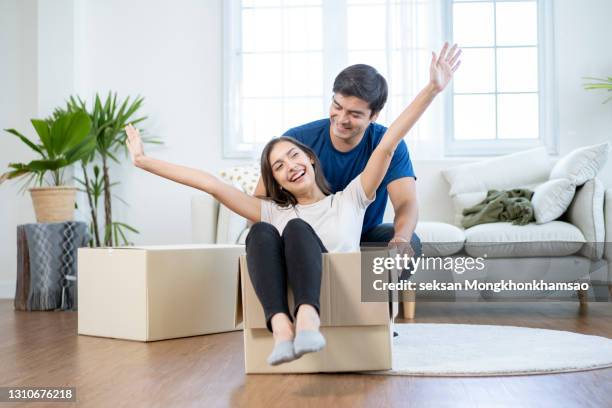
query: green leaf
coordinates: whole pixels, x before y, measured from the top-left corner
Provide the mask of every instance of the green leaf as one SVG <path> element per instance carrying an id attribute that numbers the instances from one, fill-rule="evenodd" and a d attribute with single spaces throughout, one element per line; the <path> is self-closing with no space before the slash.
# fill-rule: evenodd
<path id="1" fill-rule="evenodd" d="M 134 120 L 130 120 L 129 123 L 132 123 L 130 124 L 135 125 L 147 119 L 149 117 L 145 116 L 143 117 L 141 117 Z"/>
<path id="2" fill-rule="evenodd" d="M 35 144 L 26 137 L 18 132 L 14 129 L 4 129 L 5 131 L 14 135 L 21 139 L 21 140 L 33 150 L 40 154 L 40 155 L 44 157 L 45 156 L 43 152 L 39 146 Z"/>
<path id="3" fill-rule="evenodd" d="M 49 157 L 53 157 L 53 151 L 51 142 L 50 137 L 50 128 L 47 122 L 43 120 L 37 119 L 32 119 L 31 122 L 37 133 Z"/>
<path id="4" fill-rule="evenodd" d="M 104 242 L 106 242 L 111 235 L 111 229 L 112 225 L 105 225 Z"/>
<path id="5" fill-rule="evenodd" d="M 82 180 L 78 178 L 74 177 L 76 178 L 74 178 L 76 182 L 82 185 L 83 187 L 87 188 L 87 184 Z"/>
<path id="6" fill-rule="evenodd" d="M 136 229 L 126 224 L 121 222 L 116 222 L 116 224 L 120 225 L 125 228 L 135 233 L 141 233 Z"/>
<path id="7" fill-rule="evenodd" d="M 50 143 L 53 153 L 53 157 L 60 154 L 63 148 L 69 141 L 68 129 L 70 125 L 71 115 L 63 115 L 53 122 L 51 126 L 50 135 Z"/>
<path id="8" fill-rule="evenodd" d="M 121 164 L 119 160 L 109 151 L 110 152 L 107 152 L 108 157 L 109 157 L 115 162 L 118 164 Z"/>
<path id="9" fill-rule="evenodd" d="M 585 84 L 585 88 L 588 89 L 610 89 L 612 88 L 612 84 Z"/>
<path id="10" fill-rule="evenodd" d="M 127 245 L 128 243 L 128 241 L 122 230 L 119 228 L 117 228 L 123 240 L 124 245 Z"/>
<path id="11" fill-rule="evenodd" d="M 19 168 L 8 172 L 3 175 L 4 176 L 9 180 L 23 176 L 27 174 L 31 174 L 33 172 L 32 171 L 26 168 Z"/>
<path id="12" fill-rule="evenodd" d="M 41 172 L 58 170 L 68 165 L 68 164 L 65 158 L 55 158 L 57 159 L 34 160 L 26 164 L 25 166 L 32 171 L 37 172 Z"/>
<path id="13" fill-rule="evenodd" d="M 92 137 L 86 137 L 76 146 L 70 150 L 65 153 L 65 157 L 68 163 L 70 164 L 88 157 L 93 153 L 96 147 L 96 140 Z"/>
<path id="14" fill-rule="evenodd" d="M 116 224 L 113 224 L 114 236 L 114 241 L 115 245 L 118 245 L 118 236 L 117 231 L 118 229 Z"/>
<path id="15" fill-rule="evenodd" d="M 69 125 L 66 136 L 67 142 L 63 147 L 62 151 L 70 150 L 80 144 L 89 134 L 91 127 L 91 121 L 89 117 L 86 112 L 81 111 L 73 113 Z"/>
<path id="16" fill-rule="evenodd" d="M 154 137 L 146 138 L 148 137 L 144 137 L 142 138 L 143 144 L 155 144 L 162 145 L 164 144 L 163 140 Z"/>

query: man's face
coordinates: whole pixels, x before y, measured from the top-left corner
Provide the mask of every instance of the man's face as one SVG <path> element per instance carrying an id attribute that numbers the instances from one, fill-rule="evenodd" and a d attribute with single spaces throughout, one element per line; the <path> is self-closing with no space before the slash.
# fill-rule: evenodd
<path id="1" fill-rule="evenodd" d="M 372 113 L 367 102 L 357 97 L 351 96 L 346 96 L 337 93 L 333 95 L 330 110 L 330 128 L 333 136 L 346 141 L 362 136 L 370 123 L 376 120 L 378 113 L 371 117 Z"/>

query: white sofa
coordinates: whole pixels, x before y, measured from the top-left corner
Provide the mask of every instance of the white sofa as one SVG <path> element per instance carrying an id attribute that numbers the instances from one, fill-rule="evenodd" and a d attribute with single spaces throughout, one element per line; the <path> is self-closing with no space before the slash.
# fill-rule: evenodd
<path id="1" fill-rule="evenodd" d="M 612 282 L 612 266 L 612 243 L 604 244 L 606 240 L 612 241 L 612 188 L 604 189 L 598 179 L 592 179 L 577 189 L 570 209 L 557 220 L 543 224 L 531 223 L 522 227 L 505 222 L 477 225 L 466 230 L 461 227 L 457 199 L 449 195 L 450 186 L 443 175 L 444 170 L 472 162 L 464 160 L 414 161 L 417 178 L 417 190 L 419 206 L 419 220 L 416 230 L 422 241 L 425 256 L 457 256 L 461 255 L 480 256 L 486 253 L 488 257 L 490 279 L 499 278 L 499 274 L 509 277 L 518 275 L 534 277 L 554 273 L 564 275 L 557 277 L 566 281 L 589 280 L 600 283 L 604 288 Z M 193 241 L 200 243 L 243 243 L 248 231 L 247 222 L 217 203 L 210 195 L 198 194 L 192 197 L 191 206 Z M 443 280 L 453 279 L 446 270 L 427 277 Z M 392 222 L 393 210 L 389 202 L 384 218 L 385 222 Z M 483 273 L 470 275 L 466 274 L 460 278 L 483 278 Z M 554 262 L 556 257 L 563 261 L 562 267 Z M 251 164 L 251 172 L 257 172 L 257 165 Z M 257 179 L 257 175 L 250 174 L 251 180 Z M 572 266 L 570 271 L 566 266 L 569 262 Z M 538 183 L 524 183 L 532 186 Z"/>

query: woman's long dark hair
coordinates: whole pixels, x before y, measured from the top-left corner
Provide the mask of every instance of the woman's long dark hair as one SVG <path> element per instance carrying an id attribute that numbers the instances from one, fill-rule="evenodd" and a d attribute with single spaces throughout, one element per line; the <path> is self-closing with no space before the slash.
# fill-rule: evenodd
<path id="1" fill-rule="evenodd" d="M 261 157 L 261 176 L 263 180 L 266 191 L 266 196 L 281 207 L 294 206 L 298 204 L 297 200 L 293 194 L 282 188 L 278 182 L 274 179 L 272 167 L 269 161 L 269 156 L 272 149 L 276 144 L 282 141 L 290 142 L 306 153 L 313 163 L 313 167 L 315 175 L 315 182 L 321 191 L 326 195 L 331 194 L 331 190 L 322 170 L 320 162 L 314 151 L 302 143 L 288 136 L 281 136 L 273 139 L 267 143 L 262 152 Z"/>

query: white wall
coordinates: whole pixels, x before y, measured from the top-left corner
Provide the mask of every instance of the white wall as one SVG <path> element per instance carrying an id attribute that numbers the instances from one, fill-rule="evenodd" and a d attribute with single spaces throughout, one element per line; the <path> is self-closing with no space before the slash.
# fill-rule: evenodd
<path id="1" fill-rule="evenodd" d="M 31 126 L 28 119 L 37 115 L 37 66 L 36 43 L 37 6 L 35 1 L 23 0 L 1 0 L 0 5 L 0 54 L 2 61 L 0 65 L 0 129 L 15 128 L 28 135 L 32 135 Z M 19 194 L 20 183 L 5 182 L 0 188 L 0 297 L 13 297 L 15 289 L 16 261 L 16 225 L 33 221 L 34 215 L 29 194 Z M 26 161 L 33 158 L 29 148 L 16 138 L 0 130 L 0 172 L 4 172 L 10 162 Z"/>
<path id="2" fill-rule="evenodd" d="M 164 139 L 166 146 L 147 149 L 151 154 L 161 159 L 215 171 L 237 162 L 222 159 L 222 0 L 181 0 L 173 2 L 135 0 L 66 0 L 50 2 L 39 0 L 1 0 L 0 5 L 0 54 L 4 60 L 0 67 L 0 126 L 20 129 L 31 135 L 29 118 L 45 114 L 73 91 L 89 100 L 95 91 L 104 93 L 112 89 L 123 96 L 139 94 L 145 96 L 144 113 L 151 117 L 144 125 L 149 132 Z M 555 0 L 556 48 L 558 89 L 559 145 L 561 155 L 578 146 L 612 139 L 612 103 L 601 105 L 605 93 L 587 92 L 582 89 L 582 76 L 602 76 L 612 74 L 612 63 L 607 42 L 612 36 L 612 27 L 605 18 L 612 14 L 612 2 L 605 0 Z M 139 228 L 142 234 L 131 237 L 138 244 L 187 243 L 191 241 L 189 203 L 192 190 L 133 168 L 126 161 L 124 166 L 112 168 L 113 179 L 122 182 L 115 191 L 131 205 L 129 209 L 117 201 L 114 206 L 115 218 Z M 13 297 L 16 264 L 15 225 L 35 221 L 29 197 L 16 194 L 16 183 L 7 182 L 0 187 L 0 297 Z M 0 171 L 4 170 L 9 162 L 27 160 L 33 157 L 18 141 L 4 135 L 0 139 Z M 601 176 L 607 186 L 612 186 L 612 163 Z M 66 45 L 56 39 L 72 36 L 74 41 Z M 418 158 L 414 158 L 417 175 L 419 168 Z"/>
<path id="3" fill-rule="evenodd" d="M 565 154 L 577 147 L 612 140 L 612 100 L 606 104 L 601 103 L 611 94 L 603 91 L 585 91 L 582 85 L 584 76 L 605 77 L 612 75 L 612 57 L 610 43 L 612 36 L 612 25 L 609 20 L 612 15 L 612 0 L 589 0 L 585 1 L 565 0 L 555 0 L 556 61 L 558 90 L 558 122 L 560 155 Z M 608 187 L 612 187 L 612 160 L 609 160 L 600 177 Z"/>
<path id="4" fill-rule="evenodd" d="M 79 1 L 77 11 L 76 90 L 80 96 L 90 98 L 97 91 L 104 93 L 113 90 L 124 96 L 144 95 L 146 101 L 142 112 L 150 117 L 144 124 L 148 131 L 164 140 L 165 147 L 145 147 L 151 154 L 160 159 L 214 171 L 223 167 L 221 130 L 222 126 L 222 1 L 183 0 L 174 2 L 135 0 L 128 1 L 111 0 L 107 1 Z M 115 218 L 134 226 L 142 232 L 132 237 L 135 242 L 141 244 L 185 243 L 190 241 L 190 197 L 196 191 L 160 178 L 135 168 L 126 160 L 125 165 L 112 168 L 113 179 L 121 182 L 116 192 L 130 204 L 129 209 L 118 201 L 113 208 Z"/>

